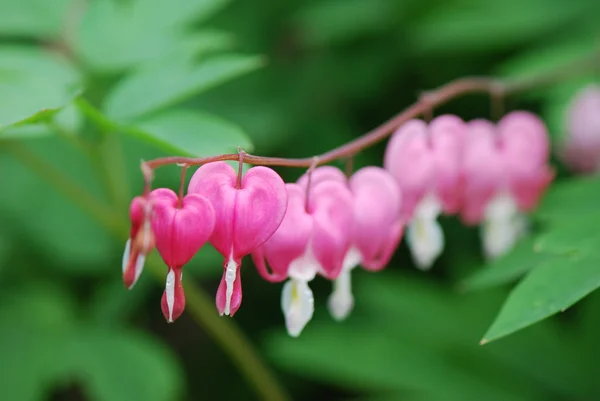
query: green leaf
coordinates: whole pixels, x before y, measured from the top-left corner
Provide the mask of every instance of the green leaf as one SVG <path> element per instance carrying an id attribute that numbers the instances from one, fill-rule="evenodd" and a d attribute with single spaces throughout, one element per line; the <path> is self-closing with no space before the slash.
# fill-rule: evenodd
<path id="1" fill-rule="evenodd" d="M 11 125 L 31 124 L 45 120 L 53 116 L 56 112 L 69 103 L 80 90 L 80 78 L 77 72 L 65 61 L 56 55 L 31 47 L 16 47 L 2 46 L 0 50 L 0 105 L 0 131 Z"/>
<path id="2" fill-rule="evenodd" d="M 25 286 L 11 285 L 7 291 L 5 290 L 0 301 L 0 319 L 7 324 L 0 325 L 0 371 L 6 372 L 0 376 L 0 386 L 2 386 L 3 398 L 18 401 L 46 400 L 46 394 L 62 371 L 56 362 L 63 358 L 62 347 L 65 343 L 65 339 L 72 327 L 74 305 L 67 292 L 57 286 L 46 283 L 32 282 Z"/>
<path id="3" fill-rule="evenodd" d="M 567 256 L 557 255 L 552 259 L 539 265 L 524 278 L 509 295 L 500 312 L 484 336 L 482 343 L 486 343 L 510 334 L 533 324 L 568 308 L 600 286 L 600 255 L 596 252 L 583 255 Z"/>
<path id="4" fill-rule="evenodd" d="M 93 327 L 73 333 L 66 352 L 70 359 L 71 373 L 84 382 L 85 391 L 94 401 L 127 401 L 134 400 L 157 401 L 169 401 L 177 398 L 181 388 L 183 373 L 173 354 L 161 343 L 146 335 L 136 332 Z"/>
<path id="5" fill-rule="evenodd" d="M 215 56 L 196 63 L 188 61 L 182 62 L 166 62 L 139 69 L 119 82 L 108 95 L 104 105 L 104 109 L 109 117 L 119 120 L 129 119 L 156 111 L 183 101 L 191 97 L 253 70 L 262 65 L 262 58 L 255 56 L 229 54 L 227 55 Z"/>
<path id="6" fill-rule="evenodd" d="M 304 40 L 310 44 L 320 45 L 325 44 L 337 44 L 350 41 L 369 34 L 375 34 L 385 32 L 390 25 L 397 21 L 395 10 L 397 3 L 389 0 L 375 0 L 371 1 L 357 0 L 329 0 L 312 4 L 302 10 L 297 19 L 303 33 Z"/>
<path id="7" fill-rule="evenodd" d="M 50 2 L 46 0 L 2 0 L 0 3 L 0 35 L 5 36 L 20 36 L 45 38 L 58 36 L 69 4 L 69 0 L 54 0 Z"/>
<path id="8" fill-rule="evenodd" d="M 411 35 L 416 51 L 437 54 L 443 53 L 452 54 L 457 51 L 470 52 L 491 52 L 512 47 L 542 36 L 561 28 L 576 20 L 589 11 L 589 6 L 586 2 L 575 3 L 564 0 L 532 0 L 528 1 L 510 0 L 502 2 L 474 2 L 462 1 L 445 2 L 436 7 L 431 7 L 427 15 L 419 20 L 415 20 Z"/>
<path id="9" fill-rule="evenodd" d="M 545 46 L 537 46 L 528 51 L 524 52 L 502 64 L 497 70 L 497 74 L 509 78 L 517 78 L 521 79 L 534 77 L 551 73 L 570 66 L 574 63 L 586 58 L 590 58 L 597 52 L 597 42 L 593 34 L 587 32 L 582 35 L 569 35 L 568 38 L 557 41 Z"/>
<path id="10" fill-rule="evenodd" d="M 468 291 L 486 289 L 490 287 L 506 284 L 515 280 L 523 275 L 536 266 L 554 257 L 552 254 L 542 253 L 535 249 L 535 240 L 528 238 L 521 241 L 507 254 L 482 266 L 473 274 L 460 283 L 460 288 Z"/>
<path id="11" fill-rule="evenodd" d="M 145 62 L 191 56 L 227 48 L 231 45 L 231 37 L 224 33 L 213 30 L 190 32 L 184 27 L 191 22 L 207 18 L 230 0 L 179 0 L 167 2 L 156 0 L 136 0 L 124 3 L 111 0 L 97 2 L 92 2 L 83 18 L 77 43 L 73 45 L 86 63 L 96 70 L 105 72 L 118 71 Z"/>
<path id="12" fill-rule="evenodd" d="M 598 211 L 598 201 L 596 200 L 600 198 L 600 177 L 579 177 L 556 183 L 549 188 L 537 210 L 534 213 L 537 218 L 543 221 L 557 219 L 567 219 L 581 217 Z"/>
<path id="13" fill-rule="evenodd" d="M 0 182 L 11 182 L 0 193 L 0 211 L 4 224 L 10 228 L 12 232 L 23 236 L 29 246 L 35 247 L 37 251 L 47 255 L 46 265 L 71 273 L 97 273 L 118 267 L 118 250 L 115 255 L 114 240 L 88 214 L 75 206 L 49 183 L 43 179 L 16 159 L 7 154 L 0 159 Z M 86 158 L 62 141 L 54 137 L 47 137 L 21 143 L 25 149 L 48 162 L 60 171 L 70 177 L 84 189 L 100 199 L 103 199 L 100 184 L 92 171 Z M 110 265 L 112 259 L 117 265 Z"/>
<path id="14" fill-rule="evenodd" d="M 181 110 L 172 109 L 161 113 L 147 117 L 136 123 L 136 127 L 140 130 L 138 138 L 153 143 L 160 148 L 168 152 L 175 152 L 179 154 L 197 157 L 208 156 L 224 153 L 236 153 L 239 146 L 248 151 L 252 151 L 252 146 L 249 139 L 240 128 L 231 123 L 210 114 L 180 109 Z"/>

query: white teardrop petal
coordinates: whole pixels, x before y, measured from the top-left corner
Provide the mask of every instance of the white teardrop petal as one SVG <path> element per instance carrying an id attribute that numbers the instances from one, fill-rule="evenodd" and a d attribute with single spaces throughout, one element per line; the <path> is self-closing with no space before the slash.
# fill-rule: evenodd
<path id="1" fill-rule="evenodd" d="M 303 280 L 291 279 L 286 282 L 283 287 L 281 301 L 282 310 L 284 314 L 288 334 L 293 337 L 298 337 L 306 325 L 312 318 L 314 311 L 314 301 L 313 294 L 307 282 Z"/>

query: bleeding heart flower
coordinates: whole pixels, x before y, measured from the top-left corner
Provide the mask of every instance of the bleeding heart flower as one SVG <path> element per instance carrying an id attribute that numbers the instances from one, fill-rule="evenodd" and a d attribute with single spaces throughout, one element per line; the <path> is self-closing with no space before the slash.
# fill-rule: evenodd
<path id="1" fill-rule="evenodd" d="M 139 278 L 142 272 L 146 257 L 150 251 L 154 248 L 154 235 L 152 231 L 151 224 L 152 203 L 150 199 L 143 197 L 135 197 L 132 201 L 130 207 L 130 215 L 131 225 L 130 236 L 126 243 L 122 261 L 123 278 L 126 289 L 132 289 Z"/>
<path id="2" fill-rule="evenodd" d="M 575 96 L 568 107 L 566 119 L 566 136 L 563 142 L 560 154 L 562 161 L 572 170 L 578 173 L 587 174 L 596 172 L 600 167 L 600 85 L 593 84 L 581 89 Z"/>
<path id="3" fill-rule="evenodd" d="M 217 293 L 216 302 L 219 313 L 232 316 L 240 307 L 242 298 L 241 281 L 239 271 L 243 257 L 252 252 L 270 238 L 280 225 L 287 207 L 287 195 L 285 184 L 279 175 L 269 168 L 261 166 L 250 168 L 239 182 L 235 170 L 226 162 L 216 162 L 202 165 L 194 174 L 188 187 L 188 193 L 195 193 L 207 197 L 213 205 L 216 215 L 216 225 L 209 242 L 224 256 L 224 273 Z"/>
<path id="4" fill-rule="evenodd" d="M 161 188 L 153 191 L 150 195 L 153 202 L 153 211 L 152 228 L 155 235 L 156 248 L 169 268 L 167 276 L 165 289 L 161 303 L 163 313 L 168 322 L 172 322 L 180 316 L 185 306 L 185 300 L 183 288 L 181 283 L 182 273 L 182 267 L 189 262 L 192 258 L 208 240 L 212 234 L 215 226 L 215 212 L 210 202 L 206 197 L 196 194 L 189 194 L 180 199 L 171 189 Z"/>
<path id="5" fill-rule="evenodd" d="M 338 182 L 347 186 L 351 190 L 353 209 L 353 226 L 351 236 L 351 245 L 346 253 L 341 274 L 333 281 L 334 289 L 328 303 L 329 309 L 333 317 L 339 320 L 345 319 L 353 308 L 354 300 L 351 289 L 351 271 L 360 264 L 367 270 L 376 271 L 380 270 L 386 266 L 400 242 L 403 231 L 403 224 L 400 218 L 401 204 L 400 190 L 394 178 L 387 170 L 377 167 L 366 167 L 355 172 L 349 180 L 340 169 L 330 166 L 324 166 L 316 169 L 311 173 L 310 185 L 317 185 L 326 181 Z M 297 183 L 305 188 L 308 184 L 308 174 L 304 174 Z"/>
<path id="6" fill-rule="evenodd" d="M 272 237 L 251 254 L 260 274 L 267 280 L 276 282 L 291 278 L 283 287 L 281 303 L 288 331 L 291 336 L 298 336 L 312 317 L 314 310 L 313 296 L 308 284 L 316 275 L 320 274 L 331 280 L 336 279 L 342 269 L 345 256 L 350 246 L 352 225 L 352 195 L 345 184 L 332 181 L 312 182 L 309 191 L 297 184 L 286 184 L 289 200 L 287 211 L 281 225 Z"/>
<path id="7" fill-rule="evenodd" d="M 496 124 L 483 120 L 474 120 L 468 124 L 465 141 L 464 176 L 464 202 L 461 214 L 463 221 L 468 224 L 482 224 L 482 233 L 485 253 L 490 259 L 499 256 L 511 249 L 515 242 L 526 230 L 526 219 L 522 213 L 534 208 L 544 190 L 553 178 L 553 170 L 548 166 L 549 152 L 549 144 L 547 131 L 543 122 L 536 116 L 527 112 L 518 111 L 508 114 Z"/>
<path id="8" fill-rule="evenodd" d="M 333 317 L 339 320 L 345 319 L 353 309 L 354 301 L 351 289 L 351 272 L 358 264 L 371 271 L 379 271 L 387 265 L 401 240 L 403 231 L 403 223 L 400 217 L 401 207 L 401 196 L 399 188 L 392 175 L 386 170 L 376 167 L 365 167 L 353 174 L 348 183 L 353 196 L 353 218 L 352 245 L 346 255 L 343 271 L 334 282 L 334 289 L 329 299 L 328 307 Z"/>
<path id="9" fill-rule="evenodd" d="M 463 200 L 460 186 L 462 157 L 465 125 L 461 119 L 452 115 L 443 115 L 434 119 L 428 124 L 420 120 L 412 120 L 407 122 L 394 133 L 387 146 L 384 161 L 385 168 L 390 171 L 398 183 L 402 196 L 402 220 L 408 222 L 407 239 L 414 261 L 422 269 L 428 269 L 442 252 L 444 245 L 443 233 L 437 219 L 440 213 L 452 214 L 459 211 Z"/>

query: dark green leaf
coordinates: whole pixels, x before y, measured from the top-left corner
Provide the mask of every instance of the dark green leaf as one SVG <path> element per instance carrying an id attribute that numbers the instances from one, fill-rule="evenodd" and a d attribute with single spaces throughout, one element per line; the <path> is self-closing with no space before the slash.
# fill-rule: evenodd
<path id="1" fill-rule="evenodd" d="M 411 33 L 414 48 L 419 52 L 450 54 L 455 51 L 488 52 L 517 45 L 542 36 L 564 26 L 585 14 L 590 8 L 585 2 L 575 3 L 565 0 L 539 0 L 523 1 L 515 0 L 500 2 L 474 2 L 462 1 L 443 2 L 440 6 L 430 8 L 428 14 L 422 19 L 414 22 L 414 28 Z"/>
<path id="2" fill-rule="evenodd" d="M 120 330 L 93 327 L 75 333 L 69 344 L 68 353 L 73 375 L 83 381 L 86 393 L 95 401 L 127 401 L 136 400 L 159 401 L 170 401 L 176 399 L 181 389 L 183 375 L 176 359 L 163 344 L 144 334 Z"/>

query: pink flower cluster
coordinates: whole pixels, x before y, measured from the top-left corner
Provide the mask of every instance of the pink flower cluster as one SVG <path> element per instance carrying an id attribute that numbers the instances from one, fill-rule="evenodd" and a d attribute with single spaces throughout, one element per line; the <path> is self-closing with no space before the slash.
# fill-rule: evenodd
<path id="1" fill-rule="evenodd" d="M 416 265 L 424 269 L 429 268 L 444 249 L 444 235 L 437 219 L 440 214 L 456 214 L 468 225 L 481 224 L 483 247 L 487 257 L 495 257 L 508 251 L 526 228 L 525 212 L 533 208 L 554 175 L 548 164 L 549 148 L 547 131 L 541 120 L 527 112 L 512 112 L 496 124 L 481 119 L 465 123 L 457 116 L 443 115 L 431 121 L 411 120 L 398 129 L 390 140 L 385 154 L 384 167 L 364 167 L 348 177 L 340 170 L 331 166 L 320 167 L 306 173 L 295 183 L 285 183 L 272 169 L 260 166 L 251 168 L 241 177 L 225 162 L 208 163 L 197 169 L 189 184 L 187 194 L 180 199 L 172 190 L 161 188 L 133 200 L 130 211 L 132 225 L 123 260 L 124 284 L 130 289 L 139 277 L 147 254 L 155 246 L 169 268 L 161 308 L 168 322 L 172 322 L 183 312 L 185 301 L 182 279 L 182 268 L 207 241 L 224 256 L 223 275 L 216 296 L 217 309 L 221 315 L 233 315 L 240 308 L 242 297 L 240 269 L 244 255 L 251 255 L 260 275 L 269 282 L 286 282 L 283 287 L 281 304 L 289 334 L 297 337 L 314 314 L 314 299 L 308 283 L 319 275 L 333 282 L 333 290 L 327 305 L 335 319 L 344 319 L 354 306 L 350 274 L 358 265 L 370 271 L 379 271 L 388 264 L 399 244 L 405 229 L 408 243 Z"/>

